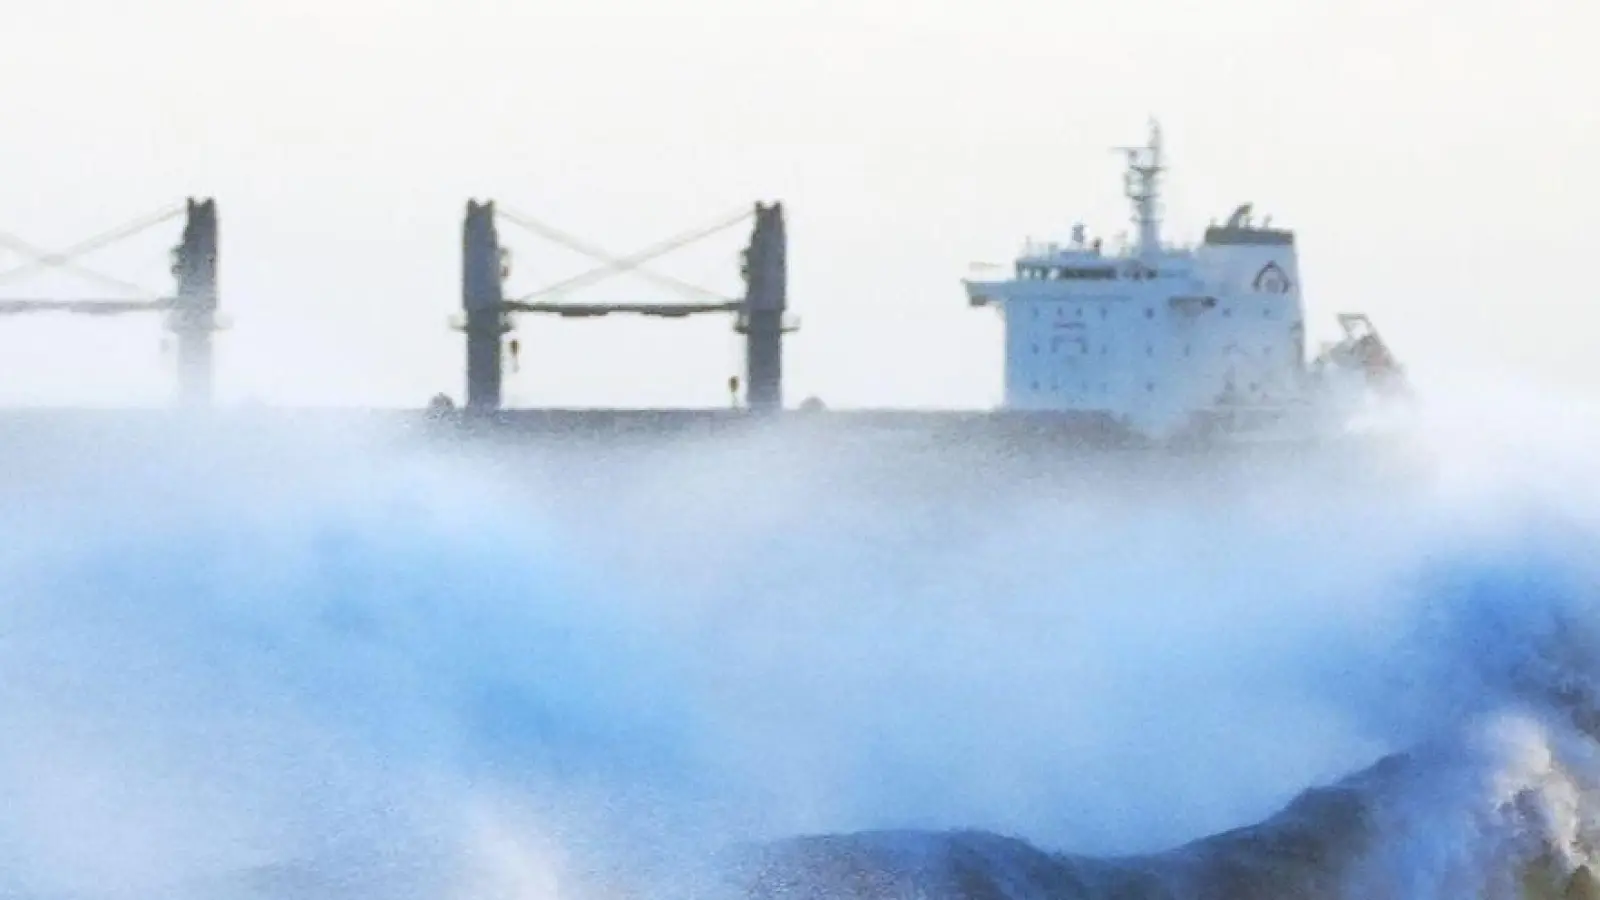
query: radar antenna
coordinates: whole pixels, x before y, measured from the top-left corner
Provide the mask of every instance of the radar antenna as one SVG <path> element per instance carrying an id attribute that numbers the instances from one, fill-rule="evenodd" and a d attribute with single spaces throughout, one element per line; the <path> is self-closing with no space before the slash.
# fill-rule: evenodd
<path id="1" fill-rule="evenodd" d="M 1161 130 L 1158 122 L 1152 119 L 1149 124 L 1149 138 L 1146 146 L 1116 148 L 1126 155 L 1125 195 L 1134 205 L 1134 221 L 1138 230 L 1138 250 L 1142 256 L 1157 253 L 1160 248 L 1160 178 L 1165 169 L 1163 163 Z"/>

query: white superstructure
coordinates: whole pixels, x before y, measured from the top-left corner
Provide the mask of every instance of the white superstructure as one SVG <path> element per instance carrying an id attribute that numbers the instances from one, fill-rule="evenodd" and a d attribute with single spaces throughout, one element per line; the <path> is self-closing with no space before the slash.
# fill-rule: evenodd
<path id="1" fill-rule="evenodd" d="M 1247 410 L 1269 415 L 1304 405 L 1310 384 L 1300 277 L 1293 231 L 1255 222 L 1249 204 L 1239 207 L 1224 223 L 1211 225 L 1196 248 L 1163 245 L 1160 227 L 1160 192 L 1163 164 L 1160 128 L 1152 123 L 1148 145 L 1127 150 L 1126 194 L 1133 206 L 1137 238 L 1131 245 L 1109 252 L 1077 225 L 1068 244 L 1027 244 L 1008 279 L 964 281 L 971 305 L 997 307 L 1005 321 L 1005 408 L 1097 414 L 1142 432 L 1164 432 L 1198 425 Z"/>

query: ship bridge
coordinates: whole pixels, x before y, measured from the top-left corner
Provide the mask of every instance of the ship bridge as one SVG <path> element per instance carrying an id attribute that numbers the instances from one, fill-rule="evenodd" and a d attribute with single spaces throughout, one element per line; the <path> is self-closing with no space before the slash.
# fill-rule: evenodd
<path id="1" fill-rule="evenodd" d="M 1153 125 L 1147 146 L 1127 149 L 1126 194 L 1132 205 L 1137 240 L 1110 253 L 1079 224 L 1066 244 L 1027 242 L 1004 277 L 973 278 L 964 282 L 970 304 L 997 308 L 1005 321 L 1005 406 L 1009 409 L 1058 412 L 1109 418 L 1146 431 L 1228 404 L 1277 402 L 1294 394 L 1304 355 L 1298 275 L 1292 233 L 1252 223 L 1249 205 L 1238 208 L 1225 224 L 1208 229 L 1205 242 L 1191 249 L 1162 244 L 1160 181 L 1164 168 L 1159 128 Z"/>

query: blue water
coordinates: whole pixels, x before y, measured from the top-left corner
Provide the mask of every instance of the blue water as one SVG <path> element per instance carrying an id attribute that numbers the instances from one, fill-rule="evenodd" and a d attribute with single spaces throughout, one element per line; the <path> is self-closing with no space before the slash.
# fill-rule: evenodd
<path id="1" fill-rule="evenodd" d="M 871 443 L 781 448 L 760 439 L 648 452 L 461 451 L 384 434 L 262 428 L 174 435 L 125 430 L 93 440 L 57 433 L 15 443 L 0 494 L 0 894 L 175 892 L 289 864 L 343 871 L 427 895 L 580 896 L 599 879 L 660 871 L 731 844 L 858 829 L 983 829 L 1090 854 L 1153 851 L 1267 816 L 1298 792 L 1528 697 L 1528 684 L 1588 683 L 1595 539 L 1584 483 L 1547 483 L 1536 460 L 1478 454 L 1470 467 L 1439 463 L 1462 447 L 1411 441 L 1288 462 L 1276 457 L 1221 464 L 1154 483 L 1101 469 L 1064 467 L 1048 480 L 990 459 L 965 482 L 959 466 L 920 473 Z"/>

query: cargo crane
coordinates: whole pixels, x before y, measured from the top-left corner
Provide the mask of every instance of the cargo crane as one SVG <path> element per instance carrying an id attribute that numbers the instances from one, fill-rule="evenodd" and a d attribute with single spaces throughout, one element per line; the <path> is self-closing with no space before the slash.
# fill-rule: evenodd
<path id="1" fill-rule="evenodd" d="M 782 204 L 763 204 L 625 256 L 610 254 L 528 216 L 488 202 L 468 201 L 463 237 L 463 311 L 452 323 L 466 335 L 466 386 L 468 410 L 481 412 L 501 409 L 505 353 L 516 363 L 520 352 L 518 340 L 505 338 L 512 331 L 511 316 L 525 312 L 577 319 L 629 313 L 665 319 L 722 313 L 734 317 L 734 330 L 745 338 L 746 360 L 743 386 L 746 405 L 757 413 L 782 409 L 782 337 L 798 329 L 798 322 L 787 313 L 786 233 Z M 745 289 L 743 297 L 729 297 L 642 269 L 643 265 L 672 251 L 752 219 L 753 233 L 740 263 Z M 508 300 L 504 286 L 510 273 L 508 251 L 501 245 L 496 223 L 502 220 L 598 261 L 600 267 Z M 622 272 L 633 272 L 692 299 L 673 303 L 587 303 L 564 301 L 555 298 Z M 729 384 L 736 397 L 740 384 L 736 376 Z M 435 398 L 435 408 L 448 405 L 447 399 Z"/>
<path id="2" fill-rule="evenodd" d="M 0 273 L 0 283 L 15 281 L 46 270 L 62 270 L 132 297 L 119 298 L 47 298 L 0 299 L 0 316 L 51 312 L 98 316 L 144 313 L 165 314 L 167 330 L 176 338 L 177 374 L 177 402 L 184 407 L 210 406 L 213 394 L 213 335 L 225 325 L 218 311 L 218 226 L 215 200 L 190 198 L 182 205 L 162 210 L 58 251 L 47 251 L 13 235 L 0 232 L 0 244 L 29 260 L 21 266 Z M 175 291 L 163 295 L 80 266 L 78 259 L 181 216 L 186 220 L 179 244 L 173 249 L 171 271 L 175 279 Z"/>

